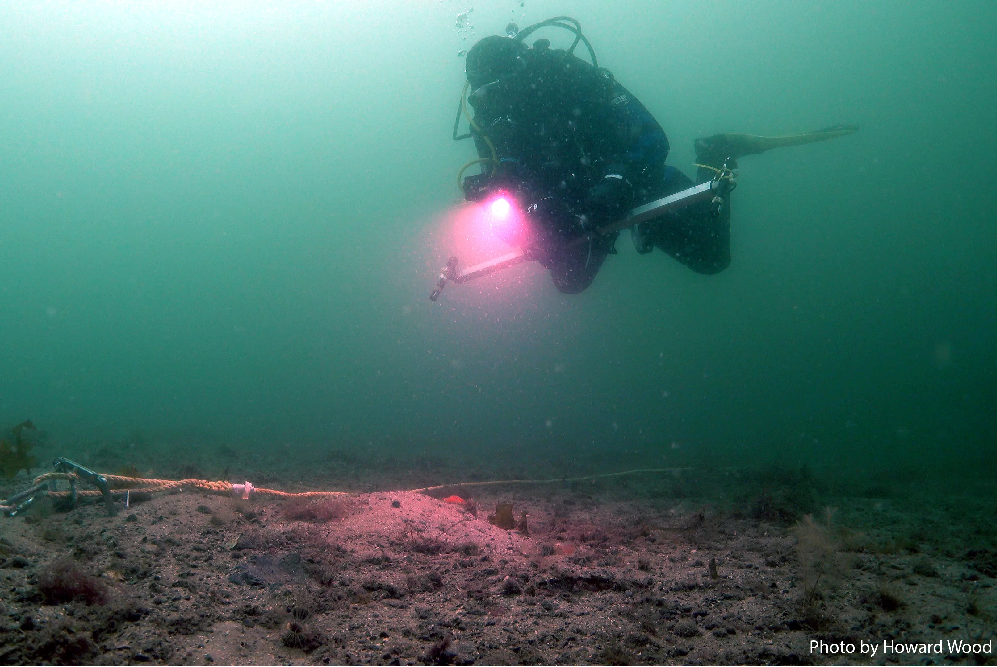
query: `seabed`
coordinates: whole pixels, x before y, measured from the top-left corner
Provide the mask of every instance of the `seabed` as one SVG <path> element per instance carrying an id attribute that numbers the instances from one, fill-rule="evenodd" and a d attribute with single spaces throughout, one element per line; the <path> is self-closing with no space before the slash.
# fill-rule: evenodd
<path id="1" fill-rule="evenodd" d="M 176 449 L 155 477 L 226 479 L 292 491 L 339 490 L 350 495 L 280 499 L 184 490 L 132 495 L 109 517 L 104 503 L 85 498 L 72 510 L 50 497 L 0 524 L 0 659 L 3 663 L 106 664 L 926 664 L 992 664 L 996 657 L 982 649 L 993 639 L 997 550 L 992 524 L 997 496 L 992 482 L 950 484 L 911 477 L 834 483 L 805 469 L 675 470 L 578 481 L 462 486 L 457 481 L 522 478 L 525 471 L 493 463 L 488 470 L 430 458 L 376 459 L 337 451 L 275 469 L 261 458 L 221 477 L 232 456 L 201 457 L 201 468 L 191 466 Z M 884 642 L 945 644 L 942 654 L 884 652 Z M 39 469 L 3 482 L 0 498 L 28 487 Z M 954 640 L 969 642 L 966 653 L 947 650 Z M 453 483 L 425 493 L 403 490 L 443 483 Z M 106 455 L 87 462 L 103 473 Z M 860 648 L 876 644 L 875 656 Z"/>

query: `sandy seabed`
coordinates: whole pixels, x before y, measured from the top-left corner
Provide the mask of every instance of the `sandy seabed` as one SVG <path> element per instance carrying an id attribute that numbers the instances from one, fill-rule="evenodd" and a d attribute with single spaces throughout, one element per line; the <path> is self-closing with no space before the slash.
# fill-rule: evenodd
<path id="1" fill-rule="evenodd" d="M 892 500 L 846 499 L 822 515 L 783 522 L 714 509 L 710 504 L 671 499 L 629 498 L 595 483 L 553 486 L 446 488 L 434 493 L 377 492 L 314 500 L 241 499 L 190 491 L 136 498 L 111 518 L 100 503 L 84 503 L 69 511 L 43 507 L 0 523 L 0 656 L 2 664 L 749 664 L 992 664 L 997 658 L 983 648 L 994 636 L 994 551 L 974 550 L 954 555 L 916 543 L 909 528 L 933 521 Z M 512 503 L 517 527 L 507 530 L 488 521 L 499 502 Z M 897 653 L 896 646 L 940 643 L 943 653 Z M 28 485 L 20 477 L 0 489 L 4 496 Z M 965 652 L 948 650 L 955 639 L 969 642 Z M 472 503 L 447 502 L 458 494 Z"/>

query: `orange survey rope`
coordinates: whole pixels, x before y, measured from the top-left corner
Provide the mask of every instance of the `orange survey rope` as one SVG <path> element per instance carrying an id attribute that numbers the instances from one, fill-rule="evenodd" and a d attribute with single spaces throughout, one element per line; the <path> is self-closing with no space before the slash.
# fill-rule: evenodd
<path id="1" fill-rule="evenodd" d="M 210 493 L 231 494 L 238 494 L 247 499 L 252 493 L 280 498 L 291 497 L 320 497 L 340 495 L 351 495 L 347 492 L 329 491 L 289 492 L 253 486 L 249 481 L 241 484 L 224 481 L 212 481 L 192 478 L 179 480 L 128 477 L 126 476 L 103 474 L 112 492 L 152 493 L 186 489 L 193 489 Z M 35 485 L 51 480 L 61 480 L 79 482 L 83 480 L 71 473 L 61 473 L 55 472 L 41 475 L 34 480 Z M 99 496 L 103 494 L 98 490 L 81 490 L 76 493 L 81 496 Z M 70 492 L 49 491 L 50 495 L 61 497 L 68 496 Z"/>
<path id="2" fill-rule="evenodd" d="M 103 496 L 108 505 L 108 513 L 114 515 L 113 498 L 126 495 L 126 507 L 132 493 L 178 492 L 187 489 L 216 494 L 234 495 L 246 500 L 256 496 L 267 496 L 275 498 L 316 498 L 357 495 L 351 492 L 337 491 L 317 491 L 291 492 L 253 486 L 252 482 L 237 483 L 189 478 L 178 480 L 133 477 L 118 475 L 96 473 L 65 459 L 56 459 L 56 471 L 43 474 L 35 478 L 31 487 L 0 502 L 0 511 L 11 517 L 17 515 L 38 498 L 44 495 L 62 498 L 95 497 Z M 495 480 L 491 481 L 459 482 L 413 489 L 408 492 L 423 493 L 447 488 L 531 484 L 572 483 L 639 474 L 669 473 L 676 474 L 692 468 L 681 467 L 677 468 L 645 468 L 568 478 Z M 69 482 L 70 490 L 60 491 L 53 488 L 58 481 Z M 97 487 L 96 489 L 77 489 L 81 481 Z"/>

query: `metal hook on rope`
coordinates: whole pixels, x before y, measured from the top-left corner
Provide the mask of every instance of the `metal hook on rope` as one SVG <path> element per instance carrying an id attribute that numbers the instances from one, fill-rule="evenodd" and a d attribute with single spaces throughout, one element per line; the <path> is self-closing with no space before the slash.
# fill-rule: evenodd
<path id="1" fill-rule="evenodd" d="M 695 166 L 713 171 L 715 174 L 710 183 L 710 189 L 717 193 L 711 200 L 711 205 L 713 208 L 714 215 L 720 215 L 723 209 L 725 199 L 737 186 L 738 169 L 728 165 L 732 158 L 727 158 L 719 169 L 710 165 L 695 163 Z"/>
<path id="2" fill-rule="evenodd" d="M 435 302 L 443 291 L 448 281 L 456 279 L 457 275 L 458 258 L 454 255 L 447 259 L 447 264 L 442 269 L 436 286 L 432 291 L 429 297 L 431 301 Z"/>

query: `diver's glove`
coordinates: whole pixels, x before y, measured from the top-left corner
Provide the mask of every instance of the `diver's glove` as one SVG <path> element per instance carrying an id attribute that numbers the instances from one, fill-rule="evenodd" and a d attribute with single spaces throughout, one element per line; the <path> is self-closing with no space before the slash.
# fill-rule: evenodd
<path id="1" fill-rule="evenodd" d="M 485 173 L 465 177 L 461 187 L 464 192 L 465 200 L 471 202 L 480 202 L 487 198 L 495 188 L 495 184 L 490 174 Z"/>
<path id="2" fill-rule="evenodd" d="M 607 224 L 622 219 L 631 208 L 634 195 L 634 188 L 622 174 L 614 172 L 610 172 L 598 183 L 589 189 L 585 202 L 586 212 L 592 217 L 595 224 L 600 225 Z"/>
<path id="3" fill-rule="evenodd" d="M 465 177 L 461 185 L 466 201 L 475 202 L 483 201 L 496 192 L 503 190 L 518 192 L 528 189 L 528 179 L 523 176 L 518 161 L 513 159 L 503 158 L 497 169 L 484 172 L 480 174 Z"/>

